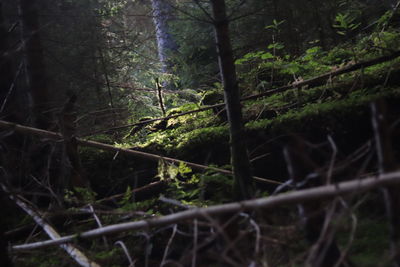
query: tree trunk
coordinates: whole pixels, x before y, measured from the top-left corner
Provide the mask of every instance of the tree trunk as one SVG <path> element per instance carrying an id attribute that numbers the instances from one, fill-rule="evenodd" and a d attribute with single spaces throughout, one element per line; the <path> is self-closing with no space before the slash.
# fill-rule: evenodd
<path id="1" fill-rule="evenodd" d="M 321 13 L 320 6 L 318 2 L 314 0 L 311 0 L 309 1 L 310 5 L 310 9 L 313 9 L 313 13 L 314 19 L 316 26 L 316 30 L 319 38 L 320 44 L 320 45 L 324 50 L 327 49 L 326 38 L 323 24 L 322 19 L 320 13 Z"/>
<path id="2" fill-rule="evenodd" d="M 4 20 L 2 12 L 2 4 L 0 1 L 0 74 L 0 113 L 2 117 L 8 120 L 14 120 L 12 112 L 8 108 L 9 98 L 12 92 L 10 91 L 12 83 L 13 78 L 12 73 L 12 68 L 11 60 L 8 55 L 9 49 L 7 39 L 7 32 L 4 24 Z M 3 220 L 0 219 L 0 261 L 3 267 L 8 267 L 13 266 L 8 256 L 8 252 L 7 243 L 5 239 L 3 234 L 6 229 L 6 225 L 5 225 Z M 4 193 L 0 188 L 0 204 L 3 210 L 4 210 L 6 206 Z M 2 157 L 0 157 L 0 163 L 4 168 L 5 163 Z M 8 147 L 10 143 L 6 142 L 3 145 Z M 3 155 L 4 155 L 4 151 L 0 151 Z"/>
<path id="3" fill-rule="evenodd" d="M 229 22 L 226 13 L 225 0 L 211 0 L 213 12 L 215 35 L 218 50 L 220 71 L 224 88 L 224 94 L 230 130 L 231 161 L 235 180 L 234 187 L 236 195 L 242 199 L 251 198 L 253 190 L 249 159 L 245 140 L 245 136 L 240 99 L 239 89 L 237 80 L 233 54 L 229 34 Z"/>
<path id="4" fill-rule="evenodd" d="M 177 50 L 177 45 L 171 33 L 169 24 L 173 18 L 172 12 L 172 8 L 166 0 L 152 0 L 153 16 L 153 20 L 156 27 L 156 34 L 158 49 L 158 55 L 162 66 L 161 70 L 163 74 L 169 74 L 173 73 L 172 67 L 173 67 L 170 57 L 173 52 Z M 170 88 L 168 89 L 173 89 L 171 83 L 167 81 L 162 84 Z"/>
<path id="5" fill-rule="evenodd" d="M 9 105 L 12 97 L 14 95 L 12 85 L 13 80 L 12 67 L 12 62 L 11 58 L 9 54 L 10 51 L 8 41 L 8 34 L 6 29 L 5 24 L 4 18 L 2 12 L 2 4 L 0 1 L 0 75 L 0 114 L 5 120 L 14 121 L 13 115 L 11 109 L 13 105 Z"/>
<path id="6" fill-rule="evenodd" d="M 49 100 L 49 95 L 46 80 L 45 67 L 42 44 L 40 37 L 40 28 L 36 6 L 36 0 L 19 0 L 19 12 L 21 20 L 20 22 L 22 39 L 24 51 L 24 59 L 27 82 L 28 87 L 32 100 L 32 110 L 35 117 L 35 125 L 40 128 L 44 129 L 48 129 L 50 125 Z"/>

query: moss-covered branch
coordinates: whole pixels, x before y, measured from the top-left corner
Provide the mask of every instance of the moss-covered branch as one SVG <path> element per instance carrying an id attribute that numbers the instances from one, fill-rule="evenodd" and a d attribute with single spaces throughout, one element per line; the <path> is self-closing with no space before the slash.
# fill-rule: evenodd
<path id="1" fill-rule="evenodd" d="M 83 146 L 91 147 L 107 151 L 112 151 L 112 152 L 125 154 L 142 158 L 152 161 L 157 161 L 162 160 L 166 162 L 178 164 L 183 163 L 194 170 L 203 171 L 209 170 L 224 174 L 229 176 L 233 175 L 232 171 L 190 162 L 173 158 L 161 156 L 145 152 L 135 150 L 131 149 L 125 149 L 116 147 L 111 145 L 98 142 L 85 140 L 76 137 L 77 144 Z M 31 127 L 21 125 L 0 120 L 0 128 L 6 129 L 25 134 L 48 138 L 54 140 L 63 140 L 63 136 L 59 133 L 53 132 L 48 131 Z M 278 185 L 282 183 L 275 180 L 264 178 L 254 177 L 257 181 L 265 183 L 274 184 Z"/>

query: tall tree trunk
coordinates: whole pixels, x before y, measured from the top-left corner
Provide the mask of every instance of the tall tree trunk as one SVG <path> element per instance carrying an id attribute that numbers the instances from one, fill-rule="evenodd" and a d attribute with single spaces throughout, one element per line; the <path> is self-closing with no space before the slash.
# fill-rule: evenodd
<path id="1" fill-rule="evenodd" d="M 237 80 L 233 54 L 230 40 L 229 29 L 229 22 L 226 13 L 226 9 L 225 0 L 211 0 L 213 12 L 215 35 L 219 59 L 220 71 L 224 88 L 224 94 L 230 130 L 231 161 L 233 168 L 235 181 L 234 188 L 237 195 L 242 199 L 251 198 L 253 189 L 250 166 L 246 143 L 245 142 L 245 136 L 240 99 L 239 89 Z"/>
<path id="2" fill-rule="evenodd" d="M 0 220 L 0 260 L 1 266 L 5 267 L 9 267 L 13 266 L 13 265 L 8 255 L 7 241 L 6 240 L 4 237 L 4 233 L 6 229 L 4 224 L 2 220 Z M 3 210 L 5 209 L 6 201 L 6 196 L 4 192 L 0 188 L 0 203 Z"/>
<path id="3" fill-rule="evenodd" d="M 165 0 L 152 0 L 153 16 L 153 20 L 156 27 L 156 34 L 158 49 L 158 53 L 159 59 L 162 65 L 162 73 L 167 74 L 173 73 L 173 65 L 171 61 L 170 57 L 173 52 L 177 50 L 177 45 L 172 35 L 171 34 L 171 30 L 169 24 L 173 18 L 172 12 L 172 8 L 169 3 Z M 168 82 L 164 82 L 164 86 L 168 86 L 171 90 L 174 87 Z"/>
<path id="4" fill-rule="evenodd" d="M 27 79 L 27 83 L 32 99 L 32 110 L 35 117 L 35 125 L 40 128 L 44 129 L 48 129 L 50 124 L 49 101 L 49 94 L 46 81 L 45 67 L 42 44 L 40 37 L 40 28 L 38 19 L 38 15 L 36 7 L 36 0 L 19 0 L 19 7 L 22 41 L 24 45 L 24 60 Z"/>
<path id="5" fill-rule="evenodd" d="M 11 87 L 13 79 L 12 70 L 12 65 L 11 60 L 8 54 L 9 48 L 7 40 L 8 38 L 2 11 L 2 4 L 0 1 L 0 113 L 2 118 L 9 120 L 14 120 L 13 115 L 9 108 L 8 101 L 12 93 L 10 90 L 12 89 Z M 6 226 L 1 218 L 0 221 L 0 262 L 2 266 L 7 267 L 13 266 L 8 256 L 7 242 L 4 238 L 4 234 L 3 234 L 6 229 Z M 3 210 L 6 206 L 4 193 L 0 188 L 0 204 Z M 0 151 L 3 157 L 0 157 L 0 165 L 5 168 L 4 155 L 4 151 Z M 9 142 L 4 142 L 3 146 L 7 146 L 7 151 L 9 148 Z"/>
<path id="6" fill-rule="evenodd" d="M 8 41 L 8 34 L 6 29 L 5 24 L 4 18 L 2 12 L 2 4 L 0 1 L 0 113 L 3 118 L 7 120 L 12 120 L 12 115 L 10 109 L 11 108 L 10 103 L 10 98 L 13 94 L 12 81 L 13 83 L 12 63 Z"/>

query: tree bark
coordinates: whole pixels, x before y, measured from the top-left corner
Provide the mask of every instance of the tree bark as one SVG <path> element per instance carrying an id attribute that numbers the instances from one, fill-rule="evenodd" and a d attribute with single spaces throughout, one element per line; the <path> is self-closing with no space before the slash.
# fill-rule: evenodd
<path id="1" fill-rule="evenodd" d="M 153 19 L 156 29 L 156 34 L 158 50 L 158 55 L 162 66 L 161 70 L 163 74 L 169 74 L 174 73 L 172 69 L 173 65 L 170 58 L 171 54 L 172 53 L 177 50 L 177 45 L 171 33 L 171 30 L 169 24 L 173 18 L 171 5 L 165 0 L 152 0 L 153 15 Z M 167 86 L 169 89 L 173 89 L 171 84 L 168 82 L 164 82 L 163 86 Z"/>
<path id="2" fill-rule="evenodd" d="M 9 109 L 13 107 L 9 105 L 13 92 L 12 88 L 13 76 L 12 60 L 9 54 L 10 50 L 8 42 L 8 34 L 6 29 L 5 24 L 4 18 L 2 12 L 2 4 L 0 1 L 0 75 L 0 115 L 7 120 L 14 121 L 14 117 L 11 110 Z"/>
<path id="3" fill-rule="evenodd" d="M 4 231 L 5 233 L 6 226 L 2 220 L 0 220 L 0 260 L 1 266 L 5 267 L 9 267 L 13 266 L 13 265 L 8 255 L 7 241 L 6 240 L 4 236 Z M 4 192 L 0 188 L 0 203 L 3 210 L 5 209 L 6 203 L 5 197 L 6 197 Z"/>
<path id="4" fill-rule="evenodd" d="M 43 49 L 40 36 L 40 28 L 36 6 L 36 0 L 19 0 L 19 12 L 21 20 L 20 22 L 21 28 L 21 38 L 23 43 L 24 53 L 24 59 L 27 82 L 28 89 L 32 98 L 32 110 L 35 117 L 35 125 L 40 128 L 44 129 L 48 129 L 50 125 L 49 100 L 49 94 L 46 79 L 44 58 L 43 53 Z"/>
<path id="5" fill-rule="evenodd" d="M 1 117 L 5 118 L 9 120 L 15 121 L 14 110 L 16 109 L 12 105 L 8 105 L 13 95 L 12 90 L 13 75 L 12 74 L 12 62 L 10 56 L 8 55 L 9 47 L 7 40 L 8 36 L 2 11 L 2 4 L 0 1 L 0 111 Z M 4 237 L 4 233 L 7 227 L 3 219 L 0 219 L 0 262 L 2 266 L 7 267 L 12 266 L 8 253 L 7 243 Z M 0 164 L 3 168 L 7 168 L 9 161 L 8 157 L 15 157 L 14 153 L 10 153 L 9 150 L 13 151 L 12 146 L 15 145 L 15 138 L 2 138 L 2 147 L 0 147 Z M 0 205 L 4 211 L 7 205 L 4 192 L 0 188 Z M 1 178 L 5 179 L 4 173 Z"/>
<path id="6" fill-rule="evenodd" d="M 75 105 L 77 98 L 75 94 L 72 94 L 64 105 L 59 118 L 59 123 L 64 140 L 64 147 L 65 155 L 69 164 L 66 165 L 70 167 L 71 174 L 68 185 L 72 187 L 72 189 L 79 188 L 85 188 L 90 190 L 90 185 L 81 162 L 79 153 L 78 152 L 78 144 L 75 136 L 76 132 L 76 121 L 77 117 L 75 111 Z"/>
<path id="7" fill-rule="evenodd" d="M 215 35 L 219 59 L 219 66 L 224 88 L 224 95 L 230 128 L 231 163 L 232 165 L 235 179 L 234 188 L 236 195 L 242 199 L 251 198 L 253 189 L 249 159 L 245 140 L 245 136 L 240 99 L 240 96 L 235 67 L 229 32 L 229 22 L 226 13 L 226 6 L 224 0 L 211 0 L 214 22 Z"/>

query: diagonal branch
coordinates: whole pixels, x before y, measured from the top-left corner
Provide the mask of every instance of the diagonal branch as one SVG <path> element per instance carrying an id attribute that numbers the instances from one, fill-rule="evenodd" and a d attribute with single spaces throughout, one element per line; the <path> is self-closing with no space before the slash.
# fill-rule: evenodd
<path id="1" fill-rule="evenodd" d="M 45 222 L 41 215 L 28 206 L 25 202 L 22 201 L 17 197 L 12 194 L 9 194 L 9 198 L 14 201 L 17 205 L 33 218 L 38 225 L 42 227 L 42 228 L 46 233 L 52 240 L 57 240 L 61 238 L 59 234 L 52 226 Z M 89 267 L 100 267 L 100 265 L 86 257 L 85 254 L 71 244 L 60 244 L 59 246 L 67 252 L 80 266 Z M 5 192 L 9 192 L 8 188 L 2 183 L 1 186 Z"/>
<path id="2" fill-rule="evenodd" d="M 183 163 L 194 170 L 203 171 L 209 170 L 224 174 L 229 176 L 233 175 L 232 171 L 214 167 L 207 166 L 173 158 L 160 156 L 158 155 L 140 151 L 131 149 L 118 148 L 111 145 L 98 142 L 85 140 L 76 137 L 76 142 L 78 145 L 96 148 L 98 149 L 120 153 L 138 157 L 153 161 L 163 160 L 170 163 L 178 164 Z M 0 120 L 0 128 L 9 129 L 19 133 L 32 135 L 46 138 L 57 141 L 62 141 L 63 139 L 62 134 L 17 124 Z M 262 183 L 275 184 L 280 186 L 281 182 L 274 180 L 265 178 L 257 177 L 252 178 Z"/>
<path id="3" fill-rule="evenodd" d="M 22 245 L 16 245 L 11 248 L 15 251 L 19 251 L 35 249 L 67 243 L 72 241 L 77 238 L 92 238 L 122 232 L 138 230 L 174 224 L 183 221 L 204 218 L 208 218 L 211 216 L 219 216 L 225 214 L 231 214 L 235 212 L 248 211 L 258 209 L 270 209 L 285 205 L 292 205 L 312 201 L 320 201 L 326 199 L 330 199 L 339 196 L 354 195 L 383 186 L 387 186 L 396 184 L 400 184 L 400 171 L 389 173 L 340 183 L 285 193 L 265 198 L 261 198 L 239 202 L 217 205 L 205 208 L 196 208 L 156 218 L 145 220 L 116 224 L 88 231 L 81 233 L 62 237 L 56 240 L 51 240 Z"/>

